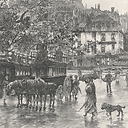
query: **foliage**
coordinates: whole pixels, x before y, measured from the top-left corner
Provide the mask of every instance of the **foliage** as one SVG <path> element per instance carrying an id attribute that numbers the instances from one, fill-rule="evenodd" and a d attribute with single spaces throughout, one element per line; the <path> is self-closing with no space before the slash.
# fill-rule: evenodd
<path id="1" fill-rule="evenodd" d="M 13 8 L 10 8 L 6 6 L 6 8 L 2 7 L 0 9 L 3 11 L 0 11 L 0 20 L 1 18 L 0 27 L 0 35 L 1 39 L 0 37 L 1 51 L 3 52 L 7 51 L 8 52 L 11 50 L 13 50 L 12 47 L 14 48 L 16 44 L 18 44 L 21 39 L 22 39 L 23 42 L 22 42 L 24 46 L 24 42 L 28 42 L 28 38 L 22 36 L 20 35 L 24 35 L 26 34 L 26 30 L 30 27 L 30 18 L 28 17 L 24 17 L 24 16 L 26 12 L 21 15 L 21 17 L 18 16 L 17 12 L 14 11 Z"/>
<path id="2" fill-rule="evenodd" d="M 66 11 L 65 9 L 63 13 L 62 10 L 60 12 L 60 6 L 61 2 L 57 3 L 53 0 L 50 1 L 46 0 L 18 0 L 9 7 L 8 6 L 0 8 L 3 11 L 0 11 L 0 37 L 1 50 L 9 52 L 15 49 L 17 49 L 22 52 L 24 52 L 30 50 L 35 45 L 41 42 L 42 42 L 46 43 L 49 48 L 56 49 L 57 47 L 58 46 L 69 50 L 74 50 L 73 48 L 75 33 L 73 33 L 73 23 L 71 9 L 72 11 L 72 6 L 70 6 L 71 10 L 69 12 L 65 12 Z M 64 6 L 68 6 L 65 2 Z"/>

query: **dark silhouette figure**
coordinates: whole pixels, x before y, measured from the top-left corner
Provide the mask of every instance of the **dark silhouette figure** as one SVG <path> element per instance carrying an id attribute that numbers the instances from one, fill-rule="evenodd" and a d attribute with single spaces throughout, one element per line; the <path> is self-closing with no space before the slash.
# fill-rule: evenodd
<path id="1" fill-rule="evenodd" d="M 104 80 L 101 76 L 101 79 L 105 82 L 106 82 L 107 93 L 110 93 L 108 92 L 112 93 L 111 84 L 114 79 L 113 78 L 110 71 L 109 70 L 107 75 L 106 73 Z"/>

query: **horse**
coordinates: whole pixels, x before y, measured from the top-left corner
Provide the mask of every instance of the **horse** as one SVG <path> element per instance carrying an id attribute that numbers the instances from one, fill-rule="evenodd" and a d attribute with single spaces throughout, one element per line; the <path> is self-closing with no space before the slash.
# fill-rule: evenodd
<path id="1" fill-rule="evenodd" d="M 46 86 L 47 95 L 50 95 L 50 99 L 49 108 L 51 111 L 53 109 L 54 110 L 55 97 L 57 88 L 58 87 L 55 83 L 51 82 L 52 83 L 48 82 L 45 82 Z"/>
<path id="2" fill-rule="evenodd" d="M 14 81 L 8 84 L 8 92 L 7 90 L 8 96 L 13 89 L 15 91 L 15 95 L 19 96 L 18 97 L 18 102 L 17 107 L 22 106 L 22 103 L 23 95 L 26 96 L 27 101 L 26 102 L 26 106 L 30 108 L 32 107 L 34 109 L 35 107 L 37 111 L 38 110 L 41 111 L 42 109 L 42 100 L 44 95 L 44 104 L 43 108 L 45 111 L 46 107 L 46 101 L 47 95 L 50 95 L 50 102 L 49 106 L 51 109 L 51 105 L 53 109 L 54 107 L 54 103 L 56 88 L 57 88 L 56 84 L 52 83 L 47 83 L 43 80 L 39 78 L 40 79 L 33 80 L 33 79 L 17 80 Z M 38 107 L 38 100 L 40 103 L 40 107 Z M 36 103 L 36 108 L 35 106 Z"/>
<path id="3" fill-rule="evenodd" d="M 40 95 L 40 104 L 42 108 L 42 95 L 40 94 L 44 94 L 42 92 L 45 87 L 45 82 L 43 81 L 38 81 L 30 79 L 25 79 L 27 80 L 16 80 L 8 84 L 7 89 L 7 95 L 9 95 L 12 91 L 13 90 L 15 91 L 15 95 L 18 96 L 18 102 L 17 107 L 20 107 L 18 106 L 22 107 L 23 103 L 22 105 L 23 95 L 25 96 L 27 100 L 26 103 L 27 108 L 29 104 L 29 102 L 31 107 L 32 105 L 32 99 L 33 97 L 34 105 L 35 107 L 35 97 L 37 94 L 37 101 Z"/>
<path id="4" fill-rule="evenodd" d="M 9 94 L 12 93 L 12 89 L 14 93 L 12 94 L 15 95 L 18 97 L 18 102 L 17 107 L 19 107 L 22 103 L 22 101 L 23 97 L 22 99 L 23 95 L 21 93 L 23 92 L 22 83 L 21 85 L 21 80 L 16 80 L 12 82 L 11 82 L 7 85 L 7 89 L 6 92 L 7 90 L 7 95 L 11 95 Z"/>

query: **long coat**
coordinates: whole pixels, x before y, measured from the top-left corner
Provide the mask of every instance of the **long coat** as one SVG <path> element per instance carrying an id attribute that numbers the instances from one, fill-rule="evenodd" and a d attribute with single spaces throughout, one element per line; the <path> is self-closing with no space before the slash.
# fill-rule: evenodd
<path id="1" fill-rule="evenodd" d="M 91 114 L 94 113 L 92 114 L 97 114 L 96 101 L 95 88 L 95 87 L 94 83 L 88 83 L 85 89 L 86 93 L 85 106 L 85 113 L 89 113 Z"/>
<path id="2" fill-rule="evenodd" d="M 126 79 L 125 77 L 126 81 L 128 87 L 128 71 L 126 74 Z"/>
<path id="3" fill-rule="evenodd" d="M 71 80 L 70 76 L 67 76 L 64 81 L 63 86 L 63 95 L 67 97 L 70 95 L 71 91 Z"/>

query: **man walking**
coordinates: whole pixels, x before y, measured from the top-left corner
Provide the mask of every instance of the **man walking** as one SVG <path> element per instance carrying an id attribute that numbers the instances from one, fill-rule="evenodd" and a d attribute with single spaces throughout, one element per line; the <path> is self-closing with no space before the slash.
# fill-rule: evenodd
<path id="1" fill-rule="evenodd" d="M 106 73 L 104 80 L 101 76 L 101 79 L 105 82 L 106 82 L 107 93 L 110 93 L 108 92 L 112 93 L 111 84 L 112 80 L 112 76 L 110 71 L 109 70 L 107 75 Z"/>

